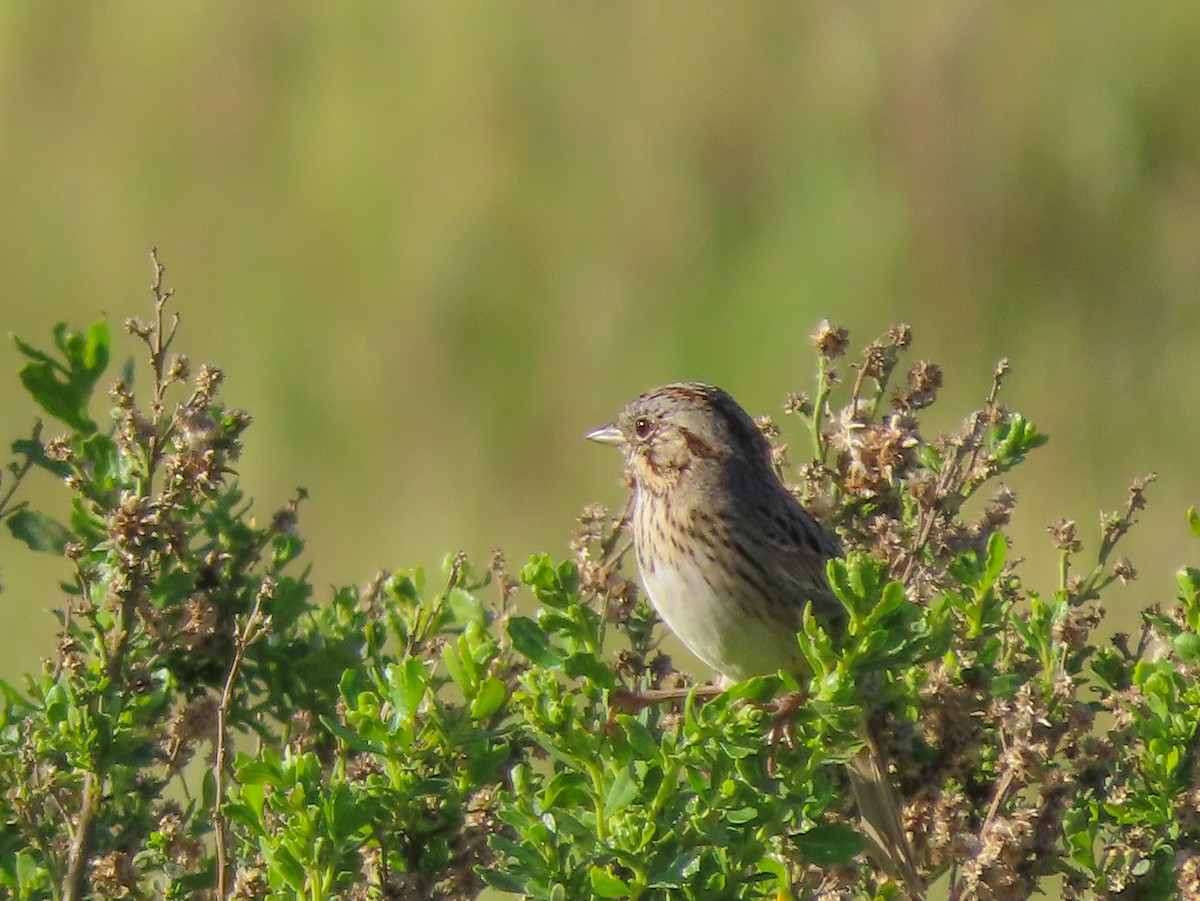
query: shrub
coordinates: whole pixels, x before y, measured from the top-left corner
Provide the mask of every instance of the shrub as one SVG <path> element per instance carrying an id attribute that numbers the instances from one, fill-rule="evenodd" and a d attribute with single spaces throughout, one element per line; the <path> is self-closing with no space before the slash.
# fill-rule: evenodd
<path id="1" fill-rule="evenodd" d="M 836 644 L 810 616 L 797 638 L 812 672 L 753 679 L 719 693 L 695 686 L 657 648 L 662 629 L 631 579 L 622 516 L 587 507 L 564 560 L 538 555 L 510 576 L 499 553 L 480 571 L 453 555 L 435 578 L 418 569 L 384 573 L 315 602 L 298 529 L 303 490 L 266 522 L 255 521 L 233 470 L 250 417 L 220 401 L 221 372 L 175 353 L 177 319 L 156 258 L 151 320 L 126 324 L 148 359 L 146 390 L 135 393 L 129 367 L 110 387 L 112 420 L 92 420 L 93 394 L 107 370 L 112 346 L 104 321 L 81 333 L 59 325 L 49 353 L 18 340 L 24 388 L 63 433 L 47 439 L 42 424 L 12 446 L 14 461 L 0 492 L 0 517 L 25 545 L 69 560 L 54 655 L 20 687 L 0 683 L 0 882 L 10 898 L 474 898 L 491 889 L 537 899 L 890 898 L 902 895 L 865 857 L 839 763 L 853 755 L 868 715 L 884 734 L 922 868 L 954 898 L 1023 898 L 1057 884 L 1063 897 L 1199 897 L 1196 749 L 1200 647 L 1200 569 L 1183 569 L 1174 605 L 1146 610 L 1140 638 L 1095 639 L 1105 589 L 1135 572 L 1113 552 L 1143 505 L 1144 480 L 1134 484 L 1123 512 L 1103 517 L 1097 558 L 1085 566 L 1074 523 L 1051 527 L 1061 560 L 1053 590 L 1035 592 L 1012 565 L 1006 528 L 1016 498 L 996 481 L 1045 439 L 1025 418 L 998 405 L 1002 363 L 984 403 L 952 434 L 925 436 L 920 416 L 935 401 L 942 374 L 927 360 L 899 369 L 911 337 L 903 326 L 868 344 L 841 381 L 846 332 L 823 324 L 814 339 L 819 369 L 814 396 L 789 396 L 781 423 L 801 422 L 811 458 L 794 472 L 777 442 L 778 469 L 851 551 L 828 570 L 852 625 Z M 71 497 L 58 517 L 19 501 L 22 481 L 40 471 L 65 481 Z M 786 688 L 807 695 L 776 742 L 770 701 Z M 765 418 L 760 427 L 777 440 L 782 430 Z"/>

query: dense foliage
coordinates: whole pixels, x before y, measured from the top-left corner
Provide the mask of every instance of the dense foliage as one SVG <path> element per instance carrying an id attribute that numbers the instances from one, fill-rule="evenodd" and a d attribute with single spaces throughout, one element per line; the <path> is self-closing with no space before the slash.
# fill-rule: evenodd
<path id="1" fill-rule="evenodd" d="M 1073 522 L 1051 527 L 1062 560 L 1056 587 L 1036 593 L 1012 564 L 1006 528 L 1015 497 L 995 481 L 1045 440 L 1028 421 L 997 403 L 1003 363 L 983 405 L 952 435 L 924 436 L 920 413 L 935 400 L 942 374 L 926 360 L 898 369 L 911 337 L 903 326 L 870 343 L 840 377 L 849 342 L 843 330 L 823 325 L 814 338 L 820 368 L 813 396 L 790 395 L 783 420 L 807 427 L 806 463 L 795 471 L 777 442 L 779 472 L 851 552 L 828 569 L 851 625 L 836 644 L 810 616 L 798 638 L 812 674 L 752 679 L 721 693 L 693 686 L 657 648 L 662 632 L 625 562 L 624 516 L 585 509 L 566 560 L 538 555 L 510 576 L 499 553 L 479 571 L 458 555 L 433 579 L 419 569 L 386 573 L 317 601 L 307 579 L 297 522 L 303 491 L 271 517 L 256 517 L 233 471 L 250 417 L 220 401 L 221 373 L 174 352 L 177 323 L 157 260 L 151 321 L 126 323 L 148 357 L 148 385 L 135 391 L 132 366 L 110 386 L 111 419 L 91 418 L 112 350 L 104 321 L 81 333 L 59 326 L 49 353 L 18 340 L 25 389 L 54 423 L 19 441 L 0 498 L 0 515 L 18 540 L 69 561 L 55 652 L 22 686 L 0 685 L 0 883 L 10 898 L 475 898 L 488 887 L 534 899 L 898 897 L 902 890 L 877 874 L 864 854 L 839 763 L 853 754 L 867 716 L 885 737 L 917 853 L 937 892 L 956 898 L 1020 898 L 1054 886 L 1066 897 L 1200 897 L 1195 738 L 1200 712 L 1200 570 L 1183 569 L 1174 605 L 1147 609 L 1139 638 L 1095 639 L 1106 587 L 1135 573 L 1113 550 L 1144 502 L 1137 482 L 1123 512 L 1103 517 L 1097 560 L 1086 566 Z M 22 480 L 42 471 L 66 482 L 70 504 L 54 516 L 21 503 Z M 774 701 L 786 687 L 807 697 L 781 724 Z M 767 418 L 760 425 L 774 439 L 783 429 Z"/>

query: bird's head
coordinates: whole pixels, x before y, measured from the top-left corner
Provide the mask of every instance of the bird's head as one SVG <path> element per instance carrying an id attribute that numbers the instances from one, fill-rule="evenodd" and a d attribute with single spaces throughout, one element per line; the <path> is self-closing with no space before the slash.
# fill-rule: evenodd
<path id="1" fill-rule="evenodd" d="M 770 451 L 768 443 L 748 414 L 725 391 L 699 382 L 669 384 L 645 393 L 627 404 L 614 422 L 588 434 L 588 439 L 622 448 L 637 488 L 655 494 L 662 494 L 674 488 L 681 480 L 700 479 L 718 472 L 728 465 L 770 468 Z"/>

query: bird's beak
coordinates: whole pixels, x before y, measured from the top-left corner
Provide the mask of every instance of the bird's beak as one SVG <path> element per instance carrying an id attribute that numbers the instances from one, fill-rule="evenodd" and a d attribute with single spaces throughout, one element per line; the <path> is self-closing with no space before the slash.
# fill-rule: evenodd
<path id="1" fill-rule="evenodd" d="M 624 436 L 618 427 L 613 423 L 597 429 L 587 434 L 585 438 L 599 443 L 614 446 L 620 446 L 626 443 Z"/>

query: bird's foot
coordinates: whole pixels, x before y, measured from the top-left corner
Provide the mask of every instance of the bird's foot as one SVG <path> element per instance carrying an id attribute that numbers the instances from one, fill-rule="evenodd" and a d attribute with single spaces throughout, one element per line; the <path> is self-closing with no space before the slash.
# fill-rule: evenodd
<path id="1" fill-rule="evenodd" d="M 777 767 L 777 754 L 780 744 L 785 744 L 790 749 L 795 748 L 795 739 L 793 723 L 793 717 L 796 711 L 800 709 L 807 697 L 805 693 L 800 691 L 792 691 L 762 707 L 773 714 L 770 728 L 768 732 L 768 754 L 767 767 L 769 776 L 775 776 Z"/>

